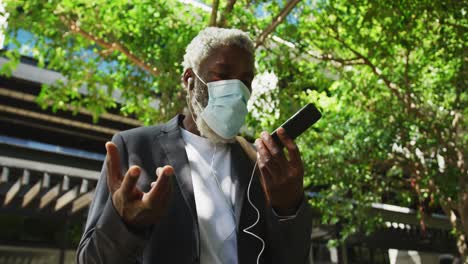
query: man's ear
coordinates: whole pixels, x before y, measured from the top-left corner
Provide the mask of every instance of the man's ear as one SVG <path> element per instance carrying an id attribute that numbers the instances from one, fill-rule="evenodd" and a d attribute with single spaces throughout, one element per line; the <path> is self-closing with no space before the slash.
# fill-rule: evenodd
<path id="1" fill-rule="evenodd" d="M 188 89 L 193 89 L 193 73 L 191 68 L 187 68 L 189 69 L 186 69 L 182 77 L 182 80 L 185 88 Z M 188 80 L 192 79 L 191 80 L 191 81 Z"/>

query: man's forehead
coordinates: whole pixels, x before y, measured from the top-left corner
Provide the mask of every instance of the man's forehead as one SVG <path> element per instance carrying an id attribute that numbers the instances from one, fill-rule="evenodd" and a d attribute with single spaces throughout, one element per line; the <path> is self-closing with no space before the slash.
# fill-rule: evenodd
<path id="1" fill-rule="evenodd" d="M 246 67 L 253 69 L 254 64 L 253 61 L 253 56 L 249 52 L 244 49 L 240 47 L 234 46 L 224 46 L 217 48 L 213 49 L 207 57 L 202 61 L 202 65 L 208 66 L 208 68 L 230 68 L 242 65 L 244 69 Z"/>
<path id="2" fill-rule="evenodd" d="M 206 58 L 206 60 L 210 60 L 214 63 L 221 63 L 230 64 L 232 59 L 249 61 L 254 59 L 253 58 L 252 54 L 243 48 L 236 46 L 230 45 L 232 46 L 221 46 L 213 49 Z"/>

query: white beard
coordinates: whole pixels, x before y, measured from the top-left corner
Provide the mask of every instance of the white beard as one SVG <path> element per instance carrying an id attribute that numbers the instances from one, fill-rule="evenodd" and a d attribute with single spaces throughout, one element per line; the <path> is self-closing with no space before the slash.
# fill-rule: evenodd
<path id="1" fill-rule="evenodd" d="M 204 84 L 197 80 L 196 79 L 192 93 L 192 97 L 188 92 L 188 102 L 190 102 L 190 106 L 188 106 L 188 110 L 194 120 L 198 130 L 201 136 L 208 138 L 212 142 L 216 144 L 219 143 L 231 143 L 235 142 L 235 139 L 227 139 L 223 138 L 214 132 L 203 119 L 201 115 L 208 102 L 208 95 L 207 88 Z"/>

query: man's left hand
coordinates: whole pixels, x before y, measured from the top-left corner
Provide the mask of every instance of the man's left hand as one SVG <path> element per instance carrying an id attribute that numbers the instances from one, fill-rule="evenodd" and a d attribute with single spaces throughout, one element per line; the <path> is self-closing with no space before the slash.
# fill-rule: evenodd
<path id="1" fill-rule="evenodd" d="M 268 132 L 262 132 L 260 137 L 255 142 L 257 150 L 257 157 L 258 165 L 261 175 L 261 182 L 268 201 L 277 214 L 282 215 L 294 215 L 304 196 L 303 187 L 303 183 L 304 169 L 299 150 L 294 141 L 288 136 L 283 128 L 279 128 L 277 131 L 278 136 L 282 143 L 287 149 L 289 160 L 286 157 L 284 152 L 280 146 L 278 146 Z"/>

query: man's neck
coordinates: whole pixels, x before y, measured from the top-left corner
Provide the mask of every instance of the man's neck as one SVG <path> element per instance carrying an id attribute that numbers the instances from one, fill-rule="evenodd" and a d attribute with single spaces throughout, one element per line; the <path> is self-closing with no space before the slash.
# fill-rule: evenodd
<path id="1" fill-rule="evenodd" d="M 191 115 L 185 115 L 183 120 L 182 123 L 183 128 L 188 131 L 192 133 L 193 134 L 200 136 L 200 133 L 196 125 L 196 124 Z"/>

